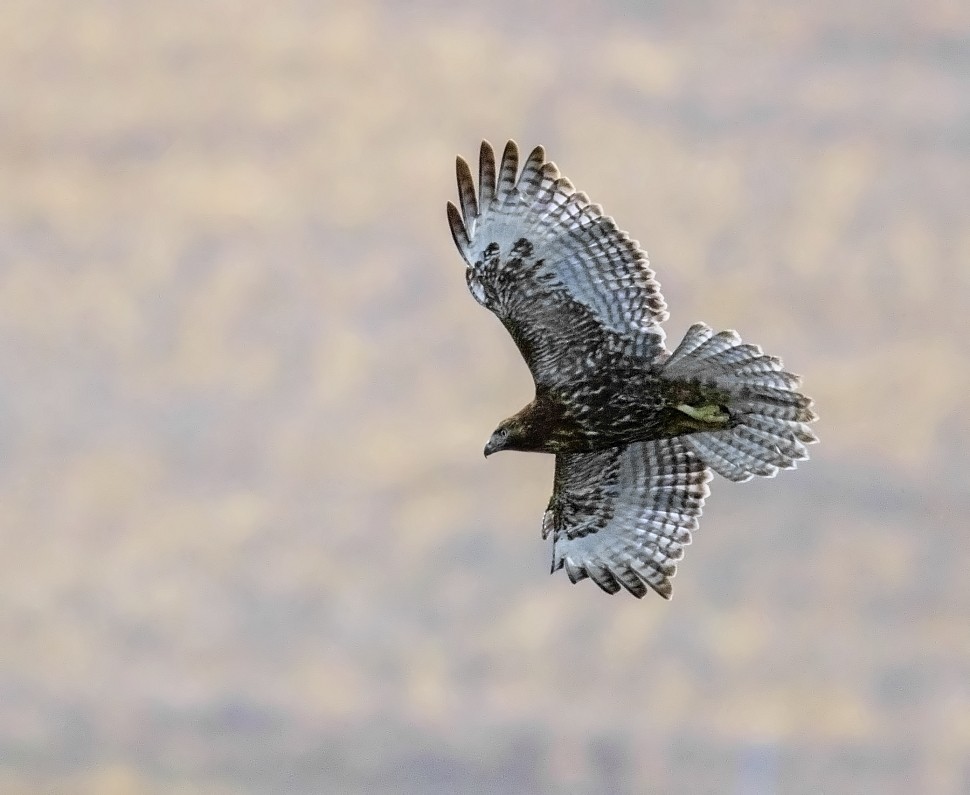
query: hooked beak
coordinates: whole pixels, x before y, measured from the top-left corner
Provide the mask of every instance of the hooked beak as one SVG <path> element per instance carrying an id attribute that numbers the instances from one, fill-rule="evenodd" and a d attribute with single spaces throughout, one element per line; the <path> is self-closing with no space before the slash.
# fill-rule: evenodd
<path id="1" fill-rule="evenodd" d="M 490 455 L 502 449 L 504 440 L 496 433 L 490 438 L 484 449 L 484 455 L 486 458 Z"/>

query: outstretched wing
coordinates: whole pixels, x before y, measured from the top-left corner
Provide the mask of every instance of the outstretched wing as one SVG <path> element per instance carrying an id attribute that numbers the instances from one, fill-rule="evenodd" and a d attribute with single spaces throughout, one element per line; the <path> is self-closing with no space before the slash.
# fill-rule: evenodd
<path id="1" fill-rule="evenodd" d="M 537 384 L 554 384 L 603 367 L 621 355 L 631 355 L 649 362 L 664 352 L 664 334 L 659 325 L 669 316 L 645 252 L 568 181 L 553 163 L 546 161 L 542 146 L 534 149 L 518 174 L 519 152 L 513 140 L 506 145 L 498 171 L 491 145 L 486 140 L 481 146 L 477 197 L 469 166 L 460 156 L 456 161 L 460 209 L 448 202 L 448 216 L 453 238 L 467 264 L 466 278 L 473 297 L 499 317 L 514 338 Z"/>
<path id="2" fill-rule="evenodd" d="M 647 593 L 647 585 L 668 600 L 672 594 L 671 578 L 676 574 L 676 562 L 683 557 L 685 546 L 690 543 L 709 490 L 710 472 L 678 437 L 638 443 L 591 453 L 557 454 L 553 495 L 543 520 L 543 537 L 553 534 L 553 572 L 563 567 L 574 584 L 588 576 L 607 593 L 615 593 L 623 587 L 639 599 Z"/>

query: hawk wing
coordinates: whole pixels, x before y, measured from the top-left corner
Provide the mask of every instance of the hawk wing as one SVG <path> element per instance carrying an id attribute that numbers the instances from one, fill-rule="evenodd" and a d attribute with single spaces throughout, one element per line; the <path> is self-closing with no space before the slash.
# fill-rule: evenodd
<path id="1" fill-rule="evenodd" d="M 671 596 L 676 565 L 699 522 L 711 475 L 700 460 L 677 438 L 634 443 L 628 446 L 589 453 L 557 454 L 553 494 L 543 520 L 543 537 L 553 534 L 553 572 L 564 567 L 573 584 L 589 576 L 605 592 L 616 593 L 622 586 L 639 599 L 647 593 L 647 585 L 668 600 Z"/>
<path id="2" fill-rule="evenodd" d="M 486 140 L 481 146 L 477 197 L 469 166 L 460 156 L 456 161 L 460 210 L 449 201 L 448 216 L 453 238 L 467 264 L 466 277 L 472 296 L 498 316 L 514 338 L 538 385 L 558 383 L 597 370 L 620 355 L 631 355 L 650 362 L 665 351 L 661 323 L 667 319 L 666 307 L 645 252 L 567 180 L 553 163 L 546 161 L 542 146 L 534 149 L 518 174 L 519 152 L 513 140 L 506 145 L 498 172 L 492 146 Z"/>

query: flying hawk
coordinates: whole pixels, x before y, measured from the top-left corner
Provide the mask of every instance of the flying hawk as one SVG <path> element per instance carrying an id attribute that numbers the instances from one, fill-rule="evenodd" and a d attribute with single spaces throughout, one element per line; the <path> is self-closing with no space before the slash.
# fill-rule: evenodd
<path id="1" fill-rule="evenodd" d="M 669 600 L 672 577 L 701 515 L 712 470 L 733 481 L 745 481 L 755 475 L 769 477 L 808 457 L 805 445 L 818 440 L 807 424 L 815 419 L 811 399 L 797 392 L 799 377 L 783 370 L 782 362 L 728 330 L 716 334 L 705 323 L 694 324 L 672 354 L 666 348 L 662 324 L 669 314 L 645 252 L 549 162 L 542 147 L 535 147 L 519 173 L 519 151 L 513 140 L 506 145 L 499 167 L 487 140 L 480 148 L 478 192 L 466 161 L 456 159 L 460 210 L 450 201 L 446 210 L 454 241 L 467 265 L 466 280 L 473 297 L 501 320 L 519 348 L 535 382 L 535 400 L 499 425 L 485 446 L 485 456 L 504 449 L 551 453 L 556 456 L 553 492 L 543 519 L 542 534 L 553 538 L 552 572 L 564 567 L 572 583 L 589 578 L 611 595 L 623 588 L 640 599 L 649 587 Z"/>

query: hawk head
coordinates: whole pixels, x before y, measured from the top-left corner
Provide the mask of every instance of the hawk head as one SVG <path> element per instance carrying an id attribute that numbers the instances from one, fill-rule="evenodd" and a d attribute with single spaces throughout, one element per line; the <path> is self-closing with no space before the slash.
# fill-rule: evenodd
<path id="1" fill-rule="evenodd" d="M 516 414 L 502 421 L 489 439 L 484 451 L 486 457 L 501 450 L 510 450 L 526 452 L 542 452 L 554 454 L 570 450 L 577 440 L 571 436 L 572 426 L 563 421 L 562 407 L 550 402 L 544 394 L 537 394 L 536 399 Z"/>
<path id="2" fill-rule="evenodd" d="M 493 453 L 508 449 L 516 449 L 516 445 L 521 439 L 523 435 L 521 426 L 518 422 L 516 416 L 503 421 L 493 433 L 487 443 L 484 449 L 484 454 L 486 458 Z"/>
<path id="3" fill-rule="evenodd" d="M 512 450 L 526 452 L 554 452 L 549 446 L 549 440 L 543 428 L 535 421 L 535 417 L 526 409 L 518 414 L 502 421 L 493 433 L 485 447 L 484 452 L 486 457 L 502 450 Z"/>

